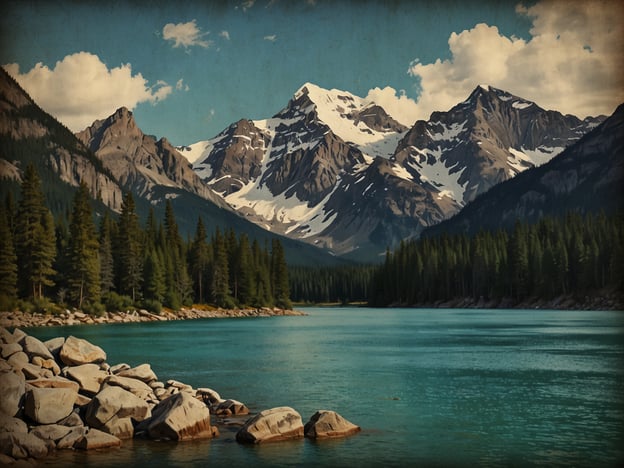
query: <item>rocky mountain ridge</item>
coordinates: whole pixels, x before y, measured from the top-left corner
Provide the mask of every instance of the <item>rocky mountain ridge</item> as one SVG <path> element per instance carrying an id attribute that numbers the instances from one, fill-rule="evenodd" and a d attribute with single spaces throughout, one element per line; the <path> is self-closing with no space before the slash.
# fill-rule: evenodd
<path id="1" fill-rule="evenodd" d="M 364 251 L 382 252 L 402 239 L 416 236 L 425 228 L 448 218 L 481 193 L 531 167 L 543 164 L 602 121 L 604 117 L 583 119 L 542 109 L 534 103 L 489 86 L 478 86 L 467 99 L 447 112 L 434 112 L 428 121 L 418 121 L 410 127 L 390 116 L 379 103 L 370 102 L 344 91 L 329 90 L 307 83 L 296 92 L 285 108 L 269 119 L 238 121 L 212 139 L 181 148 L 182 153 L 195 160 L 194 168 L 198 175 L 232 207 L 266 229 L 329 248 L 338 254 L 351 254 L 357 258 Z"/>

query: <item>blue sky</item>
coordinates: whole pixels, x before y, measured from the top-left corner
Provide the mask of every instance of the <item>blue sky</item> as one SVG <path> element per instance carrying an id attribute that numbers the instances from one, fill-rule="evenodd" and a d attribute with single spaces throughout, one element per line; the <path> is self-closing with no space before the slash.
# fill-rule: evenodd
<path id="1" fill-rule="evenodd" d="M 239 118 L 268 118 L 284 107 L 294 92 L 305 82 L 348 91 L 363 97 L 373 96 L 414 120 L 427 117 L 434 110 L 445 110 L 464 99 L 475 86 L 484 82 L 537 102 L 542 106 L 581 116 L 611 113 L 624 99 L 621 76 L 623 42 L 621 6 L 615 1 L 553 1 L 548 2 L 486 1 L 381 1 L 299 0 L 213 1 L 175 2 L 25 2 L 4 2 L 0 22 L 0 61 L 41 106 L 76 132 L 96 119 L 106 117 L 123 104 L 134 112 L 138 125 L 147 133 L 166 137 L 177 146 L 212 137 Z"/>

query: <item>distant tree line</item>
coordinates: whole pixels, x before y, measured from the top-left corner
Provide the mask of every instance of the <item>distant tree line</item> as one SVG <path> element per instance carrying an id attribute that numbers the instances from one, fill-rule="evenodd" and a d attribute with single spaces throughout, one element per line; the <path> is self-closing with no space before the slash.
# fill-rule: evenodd
<path id="1" fill-rule="evenodd" d="M 251 242 L 245 234 L 237 236 L 232 229 L 223 233 L 217 228 L 209 240 L 203 221 L 199 217 L 193 238 L 185 241 L 180 235 L 171 203 L 166 203 L 164 223 L 158 222 L 152 209 L 144 226 L 140 225 L 131 193 L 125 193 L 119 217 L 115 220 L 106 210 L 96 223 L 88 187 L 82 183 L 74 195 L 71 212 L 55 220 L 46 205 L 39 177 L 33 165 L 29 163 L 23 175 L 19 202 L 15 203 L 10 191 L 0 209 L 0 309 L 7 310 L 16 307 L 42 309 L 54 307 L 53 303 L 80 308 L 88 312 L 99 313 L 105 310 L 123 310 L 137 305 L 159 313 L 163 305 L 175 309 L 195 303 L 208 303 L 223 307 L 248 306 L 256 307 L 267 306 L 290 308 L 289 275 L 282 245 L 277 238 L 262 246 L 255 240 Z"/>
<path id="2" fill-rule="evenodd" d="M 585 295 L 607 287 L 622 288 L 624 275 L 624 218 L 621 213 L 610 216 L 603 214 L 583 216 L 571 213 L 561 218 L 545 218 L 532 225 L 518 222 L 512 231 L 482 232 L 471 238 L 465 235 L 444 235 L 403 243 L 393 252 L 387 252 L 385 262 L 374 274 L 370 288 L 369 305 L 377 306 L 422 304 L 462 297 L 493 299 L 506 297 L 521 300 L 529 297 L 552 298 L 564 294 Z"/>
<path id="3" fill-rule="evenodd" d="M 335 303 L 366 302 L 369 296 L 368 290 L 373 274 L 377 270 L 375 265 L 354 265 L 352 266 L 322 267 L 291 267 L 289 271 L 291 297 L 293 301 L 300 303 Z"/>

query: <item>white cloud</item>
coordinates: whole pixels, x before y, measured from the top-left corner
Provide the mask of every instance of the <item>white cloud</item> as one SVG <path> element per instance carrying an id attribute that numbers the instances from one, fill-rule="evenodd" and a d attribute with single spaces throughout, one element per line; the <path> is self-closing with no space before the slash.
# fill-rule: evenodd
<path id="1" fill-rule="evenodd" d="M 472 29 L 450 34 L 448 42 L 452 58 L 424 65 L 417 60 L 410 64 L 408 72 L 419 79 L 422 90 L 418 103 L 420 118 L 427 118 L 433 110 L 446 110 L 461 101 L 480 83 L 488 84 L 536 102 L 540 106 L 583 117 L 588 115 L 609 114 L 624 100 L 624 74 L 621 52 L 624 48 L 624 11 L 616 1 L 600 0 L 578 1 L 555 0 L 541 2 L 529 8 L 519 5 L 515 11 L 532 19 L 531 38 L 527 41 L 501 34 L 496 26 L 478 24 Z"/>
<path id="2" fill-rule="evenodd" d="M 397 91 L 391 87 L 388 86 L 382 89 L 378 87 L 370 90 L 364 100 L 369 100 L 374 102 L 384 108 L 387 113 L 396 120 L 406 126 L 411 127 L 418 118 L 419 112 L 419 108 L 415 101 L 407 97 L 402 89 L 397 95 Z"/>
<path id="3" fill-rule="evenodd" d="M 265 35 L 263 39 L 271 42 L 275 42 L 277 39 L 277 35 L 273 34 L 274 35 Z"/>
<path id="4" fill-rule="evenodd" d="M 105 118 L 122 106 L 132 109 L 142 102 L 149 102 L 153 104 L 165 99 L 174 89 L 164 81 L 157 81 L 152 87 L 140 73 L 133 75 L 131 65 L 125 64 L 110 69 L 95 55 L 84 51 L 67 56 L 56 64 L 53 70 L 39 62 L 27 73 L 20 73 L 19 65 L 15 63 L 3 66 L 42 108 L 51 114 L 73 131 L 79 131 L 92 124 L 95 120 Z"/>
<path id="5" fill-rule="evenodd" d="M 176 82 L 175 90 L 180 90 L 189 91 L 190 89 L 189 87 L 186 83 L 185 85 L 182 78 Z"/>
<path id="6" fill-rule="evenodd" d="M 228 31 L 226 30 L 224 30 L 219 33 L 219 36 L 225 38 L 226 40 L 230 40 L 230 35 Z"/>
<path id="7" fill-rule="evenodd" d="M 196 21 L 194 18 L 192 21 L 185 23 L 179 23 L 177 24 L 169 23 L 164 26 L 162 31 L 163 39 L 174 42 L 173 47 L 176 48 L 182 46 L 186 48 L 193 46 L 198 46 L 206 48 L 210 47 L 211 42 L 203 39 L 209 32 L 201 32 L 201 29 L 196 25 Z"/>

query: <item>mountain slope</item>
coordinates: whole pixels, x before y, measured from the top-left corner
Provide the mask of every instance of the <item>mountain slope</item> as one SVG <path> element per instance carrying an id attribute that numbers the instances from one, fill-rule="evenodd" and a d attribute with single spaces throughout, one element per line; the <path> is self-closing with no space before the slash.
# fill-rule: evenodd
<path id="1" fill-rule="evenodd" d="M 104 204 L 114 210 L 120 209 L 122 197 L 122 189 L 113 175 L 90 150 L 77 140 L 71 132 L 39 107 L 6 71 L 0 67 L 0 176 L 3 180 L 2 184 L 3 192 L 10 190 L 17 192 L 22 173 L 28 163 L 35 164 L 44 183 L 44 191 L 49 204 L 57 211 L 62 211 L 70 206 L 73 190 L 82 180 L 86 181 L 94 198 L 100 198 Z"/>
<path id="2" fill-rule="evenodd" d="M 416 236 L 425 228 L 440 222 L 459 211 L 463 205 L 495 185 L 525 170 L 548 160 L 600 122 L 601 118 L 582 121 L 575 117 L 541 109 L 535 104 L 491 87 L 477 87 L 467 100 L 447 112 L 435 112 L 428 121 L 419 121 L 410 128 L 390 116 L 378 103 L 370 102 L 344 91 L 323 89 L 308 83 L 297 91 L 286 107 L 272 118 L 264 120 L 240 120 L 212 139 L 181 148 L 181 152 L 195 161 L 194 170 L 235 209 L 266 229 L 329 248 L 338 254 L 372 258 L 403 239 Z"/>
<path id="3" fill-rule="evenodd" d="M 512 228 L 516 220 L 533 222 L 546 215 L 562 215 L 569 211 L 613 213 L 624 208 L 624 104 L 618 107 L 612 116 L 549 162 L 541 166 L 528 170 L 514 178 L 497 186 L 468 205 L 460 212 L 449 220 L 426 230 L 422 235 L 434 235 L 446 232 L 474 234 L 482 229 Z"/>

